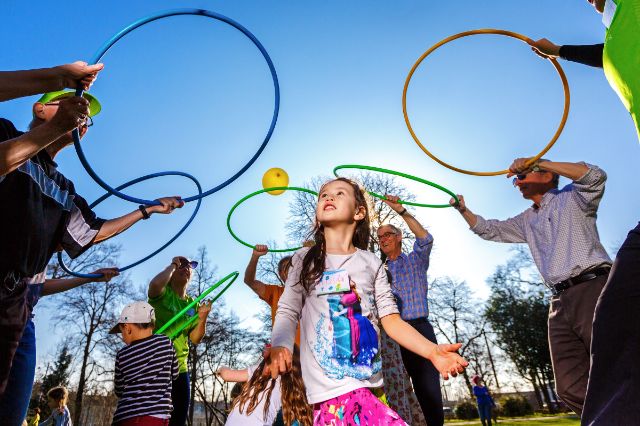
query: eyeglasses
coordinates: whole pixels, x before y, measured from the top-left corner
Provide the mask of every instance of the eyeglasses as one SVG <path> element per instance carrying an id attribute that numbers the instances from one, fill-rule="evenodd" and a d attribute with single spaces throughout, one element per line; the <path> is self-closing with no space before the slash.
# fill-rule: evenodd
<path id="1" fill-rule="evenodd" d="M 391 238 L 391 237 L 396 235 L 396 233 L 394 232 L 387 232 L 381 235 L 378 235 L 378 239 L 381 240 Z"/>
<path id="2" fill-rule="evenodd" d="M 527 178 L 528 174 L 517 174 L 512 180 L 513 187 L 514 186 L 516 186 L 517 182 L 520 181 L 524 180 Z M 529 173 L 538 173 L 543 171 L 534 170 Z"/>
<path id="3" fill-rule="evenodd" d="M 179 269 L 184 269 L 189 268 L 193 269 L 197 268 L 197 267 L 199 263 L 196 261 L 190 261 L 185 258 L 181 258 L 180 260 L 180 264 Z"/>
<path id="4" fill-rule="evenodd" d="M 94 123 L 93 122 L 92 118 L 88 115 L 87 114 L 85 122 L 82 125 L 86 127 L 92 127 Z M 54 102 L 49 102 L 44 105 L 58 106 L 61 103 L 58 101 L 52 101 Z"/>

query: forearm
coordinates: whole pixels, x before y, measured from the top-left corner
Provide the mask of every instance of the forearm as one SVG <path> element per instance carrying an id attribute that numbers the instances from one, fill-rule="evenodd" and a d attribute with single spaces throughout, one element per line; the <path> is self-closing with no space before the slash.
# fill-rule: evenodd
<path id="1" fill-rule="evenodd" d="M 0 101 L 4 101 L 12 99 L 60 90 L 64 89 L 64 81 L 61 71 L 56 67 L 39 69 L 15 71 L 6 71 L 0 72 Z"/>
<path id="2" fill-rule="evenodd" d="M 49 123 L 45 123 L 16 138 L 0 143 L 0 176 L 5 175 L 15 170 L 40 151 L 62 136 L 63 132 L 53 126 Z"/>
<path id="3" fill-rule="evenodd" d="M 240 370 L 236 370 L 228 369 L 230 370 L 225 370 L 220 373 L 220 377 L 226 382 L 245 382 L 249 380 L 248 372 L 246 369 Z"/>
<path id="4" fill-rule="evenodd" d="M 476 215 L 471 211 L 467 208 L 466 207 L 463 211 L 459 211 L 464 220 L 466 221 L 470 228 L 472 228 L 476 226 L 478 219 Z"/>
<path id="5" fill-rule="evenodd" d="M 426 359 L 430 359 L 436 345 L 424 337 L 415 329 L 401 318 L 399 314 L 392 314 L 384 317 L 380 320 L 385 331 L 393 340 L 406 349 Z"/>
<path id="6" fill-rule="evenodd" d="M 578 180 L 588 172 L 589 168 L 588 166 L 582 163 L 557 162 L 547 161 L 542 162 L 538 163 L 539 169 L 555 173 L 556 173 L 573 181 Z"/>
<path id="7" fill-rule="evenodd" d="M 97 243 L 113 237 L 123 232 L 143 218 L 142 212 L 139 209 L 121 217 L 109 220 L 103 224 L 94 241 Z"/>
<path id="8" fill-rule="evenodd" d="M 401 215 L 404 220 L 413 234 L 414 234 L 416 238 L 424 238 L 429 234 L 426 230 L 414 216 L 410 214 L 407 210 L 405 213 Z"/>
<path id="9" fill-rule="evenodd" d="M 176 269 L 175 263 L 171 263 L 173 264 L 168 265 L 165 269 L 155 276 L 150 282 L 148 292 L 148 297 L 153 298 L 159 296 L 162 292 L 164 288 L 168 283 L 173 273 Z"/>
<path id="10" fill-rule="evenodd" d="M 198 325 L 190 333 L 189 337 L 192 343 L 195 345 L 199 344 L 206 332 L 206 325 L 207 317 L 203 318 L 201 317 L 198 322 Z"/>
<path id="11" fill-rule="evenodd" d="M 246 268 L 244 277 L 244 281 L 257 295 L 261 297 L 264 293 L 264 284 L 257 280 L 256 279 L 257 266 L 259 259 L 259 257 L 252 255 L 250 260 Z"/>
<path id="12" fill-rule="evenodd" d="M 41 295 L 44 296 L 60 293 L 77 287 L 88 283 L 92 282 L 91 279 L 85 278 L 79 278 L 75 278 L 63 279 L 48 279 L 46 280 L 42 289 Z"/>

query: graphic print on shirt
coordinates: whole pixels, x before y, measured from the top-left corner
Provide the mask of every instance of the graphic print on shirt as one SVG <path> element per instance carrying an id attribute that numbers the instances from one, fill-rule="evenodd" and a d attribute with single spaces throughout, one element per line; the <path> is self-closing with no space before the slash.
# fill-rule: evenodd
<path id="1" fill-rule="evenodd" d="M 328 377 L 339 379 L 347 376 L 362 380 L 369 378 L 381 370 L 381 357 L 377 356 L 379 347 L 377 334 L 370 320 L 362 314 L 361 300 L 357 293 L 355 284 L 344 270 L 325 271 L 317 289 L 318 297 L 323 297 L 327 299 L 328 310 L 326 314 L 322 314 L 316 326 L 316 340 L 313 351 L 316 359 Z"/>

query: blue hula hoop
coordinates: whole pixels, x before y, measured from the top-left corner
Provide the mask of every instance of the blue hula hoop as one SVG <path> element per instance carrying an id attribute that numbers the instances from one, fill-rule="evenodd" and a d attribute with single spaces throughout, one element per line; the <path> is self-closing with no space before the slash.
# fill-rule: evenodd
<path id="1" fill-rule="evenodd" d="M 223 15 L 211 11 L 200 9 L 185 8 L 161 12 L 139 20 L 131 24 L 116 34 L 97 51 L 89 62 L 91 64 L 96 64 L 116 42 L 135 29 L 148 23 L 167 17 L 183 15 L 194 15 L 212 18 L 223 22 L 237 29 L 247 36 L 260 51 L 267 63 L 273 80 L 275 95 L 274 110 L 270 126 L 264 139 L 257 151 L 241 169 L 222 183 L 204 192 L 191 196 L 182 199 L 186 202 L 198 200 L 214 193 L 224 188 L 234 181 L 253 165 L 264 149 L 272 136 L 278 118 L 280 99 L 280 90 L 276 71 L 272 61 L 266 50 L 256 37 L 247 29 L 237 22 Z M 158 200 L 149 200 L 133 197 L 123 193 L 118 188 L 113 188 L 98 176 L 89 163 L 82 149 L 80 142 L 80 137 L 78 129 L 74 129 L 72 133 L 76 151 L 82 165 L 95 182 L 110 194 L 134 203 L 148 205 L 158 205 Z M 75 96 L 82 96 L 83 88 L 78 88 Z"/>
<path id="2" fill-rule="evenodd" d="M 163 250 L 176 240 L 190 225 L 199 211 L 201 205 L 202 197 L 198 197 L 196 205 L 190 217 L 183 227 L 166 243 L 147 256 L 127 266 L 118 269 L 119 272 L 123 272 L 140 264 L 151 258 Z M 134 179 L 119 186 L 115 189 L 121 190 L 140 182 L 159 177 L 166 176 L 183 176 L 193 181 L 197 188 L 200 196 L 203 192 L 200 184 L 196 178 L 186 173 L 178 171 L 165 171 L 151 174 Z M 62 258 L 62 253 L 58 251 L 58 262 L 61 267 L 66 273 L 79 278 L 99 278 L 103 274 L 83 273 L 75 272 L 69 269 Z M 113 194 L 107 193 L 102 196 L 89 205 L 90 208 L 97 206 Z"/>

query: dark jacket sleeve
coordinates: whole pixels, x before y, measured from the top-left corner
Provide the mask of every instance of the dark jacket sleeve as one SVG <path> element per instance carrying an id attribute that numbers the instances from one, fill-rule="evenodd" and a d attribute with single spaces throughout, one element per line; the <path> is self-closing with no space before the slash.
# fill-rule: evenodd
<path id="1" fill-rule="evenodd" d="M 81 254 L 93 245 L 94 240 L 105 221 L 104 219 L 98 218 L 94 212 L 90 209 L 88 204 L 85 199 L 75 193 L 69 220 L 65 228 L 62 239 L 62 246 L 67 253 L 71 258 L 75 258 Z"/>
<path id="2" fill-rule="evenodd" d="M 559 52 L 561 58 L 569 61 L 581 63 L 589 66 L 603 68 L 603 56 L 604 44 L 598 44 L 594 45 L 562 45 Z"/>

